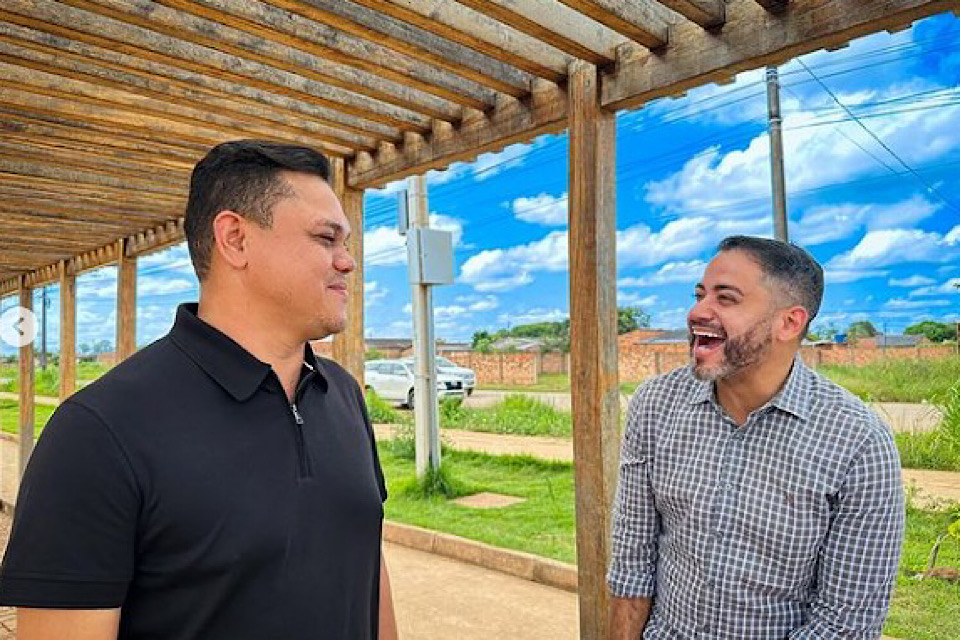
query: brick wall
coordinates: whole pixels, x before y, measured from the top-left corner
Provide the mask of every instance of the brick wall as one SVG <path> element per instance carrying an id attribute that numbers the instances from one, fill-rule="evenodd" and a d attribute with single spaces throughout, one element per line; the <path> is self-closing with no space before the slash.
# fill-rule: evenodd
<path id="1" fill-rule="evenodd" d="M 553 352 L 543 352 L 539 354 L 539 369 L 540 373 L 549 374 L 564 374 L 569 372 L 569 363 L 570 355 L 567 353 Z"/>
<path id="2" fill-rule="evenodd" d="M 803 347 L 800 351 L 805 363 L 813 367 L 834 364 L 860 366 L 888 360 L 918 360 L 939 359 L 958 356 L 958 347 L 954 345 L 940 345 L 922 344 L 914 347 L 861 348 L 857 346 L 833 345 L 825 348 L 815 347 Z"/>
<path id="3" fill-rule="evenodd" d="M 459 365 L 473 369 L 476 373 L 478 385 L 500 384 L 523 385 L 536 384 L 538 377 L 538 367 L 539 353 L 502 353 L 484 354 L 473 352 L 456 352 L 445 355 L 451 360 Z"/>
<path id="4" fill-rule="evenodd" d="M 689 360 L 689 347 L 684 344 L 655 344 L 641 345 L 621 342 L 621 348 L 618 353 L 619 380 L 626 382 L 639 382 L 660 374 L 665 373 L 686 364 Z"/>

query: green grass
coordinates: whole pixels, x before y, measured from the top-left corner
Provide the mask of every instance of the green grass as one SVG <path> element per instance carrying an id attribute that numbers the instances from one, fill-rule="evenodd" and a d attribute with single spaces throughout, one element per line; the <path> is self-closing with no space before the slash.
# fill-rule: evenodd
<path id="1" fill-rule="evenodd" d="M 449 451 L 444 454 L 445 471 L 473 492 L 488 491 L 527 498 L 527 502 L 500 509 L 476 510 L 459 506 L 439 497 L 417 498 L 401 491 L 414 477 L 413 462 L 392 453 L 389 441 L 380 445 L 381 460 L 391 494 L 386 504 L 386 518 L 453 534 L 504 548 L 528 552 L 570 563 L 575 563 L 574 483 L 572 466 L 564 463 L 548 463 L 527 458 Z M 890 615 L 885 632 L 895 637 L 919 640 L 960 640 L 960 585 L 933 579 L 918 581 L 912 577 L 925 569 L 933 543 L 952 520 L 960 516 L 960 505 L 946 511 L 922 510 L 911 504 L 908 508 L 906 539 Z M 937 562 L 939 566 L 960 566 L 960 542 L 950 539 L 943 543 Z"/>
<path id="2" fill-rule="evenodd" d="M 447 403 L 441 406 L 440 424 L 443 428 L 458 429 L 506 434 L 566 437 L 570 437 L 572 432 L 571 413 L 554 408 L 529 396 L 517 395 L 509 395 L 501 402 L 489 408 L 469 408 L 457 403 Z"/>
<path id="3" fill-rule="evenodd" d="M 46 369 L 35 368 L 35 395 L 55 397 L 59 395 L 59 368 L 54 364 L 48 364 Z M 77 364 L 77 387 L 81 387 L 96 379 L 110 369 L 109 365 L 93 362 L 83 362 Z M 18 364 L 0 364 L 0 380 L 7 380 L 0 384 L 0 391 L 15 392 L 19 390 L 18 371 Z"/>
<path id="4" fill-rule="evenodd" d="M 942 396 L 943 420 L 935 431 L 923 433 L 897 433 L 895 436 L 901 457 L 901 462 L 904 467 L 960 471 L 960 380 Z"/>
<path id="5" fill-rule="evenodd" d="M 884 632 L 895 637 L 914 640 L 960 640 L 960 583 L 951 583 L 935 579 L 918 580 L 913 577 L 926 569 L 931 550 L 936 539 L 945 532 L 949 523 L 960 516 L 960 506 L 938 511 L 921 510 L 909 505 L 907 513 L 906 538 L 890 613 Z M 942 544 L 937 560 L 937 566 L 960 567 L 960 541 L 949 539 Z"/>
<path id="6" fill-rule="evenodd" d="M 818 371 L 866 401 L 917 402 L 927 401 L 936 404 L 942 404 L 949 390 L 960 378 L 960 358 L 944 358 L 936 360 L 893 360 L 862 366 L 840 365 L 826 365 L 819 367 Z"/>
<path id="7" fill-rule="evenodd" d="M 17 402 L 10 400 L 0 400 L 0 430 L 6 433 L 15 434 L 19 434 L 19 406 Z M 36 431 L 35 436 L 39 434 L 56 407 L 48 405 L 35 404 L 35 408 L 36 422 L 35 423 Z"/>
<path id="8" fill-rule="evenodd" d="M 407 490 L 415 476 L 414 465 L 410 459 L 395 454 L 389 442 L 380 444 L 380 454 L 390 496 L 385 505 L 386 517 L 392 520 L 445 532 L 498 546 L 528 552 L 570 563 L 575 562 L 574 491 L 572 464 L 546 462 L 527 457 L 497 456 L 455 451 L 444 451 L 444 466 L 450 478 L 472 493 L 488 491 L 525 498 L 526 502 L 499 509 L 474 509 L 454 504 L 441 497 L 417 498 Z"/>

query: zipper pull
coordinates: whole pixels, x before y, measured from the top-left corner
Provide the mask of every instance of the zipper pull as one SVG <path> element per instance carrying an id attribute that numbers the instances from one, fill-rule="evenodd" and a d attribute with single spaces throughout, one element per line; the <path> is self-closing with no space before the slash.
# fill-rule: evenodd
<path id="1" fill-rule="evenodd" d="M 291 403 L 290 406 L 292 412 L 296 422 L 299 425 L 303 425 L 304 421 L 302 417 L 299 412 L 295 403 Z"/>

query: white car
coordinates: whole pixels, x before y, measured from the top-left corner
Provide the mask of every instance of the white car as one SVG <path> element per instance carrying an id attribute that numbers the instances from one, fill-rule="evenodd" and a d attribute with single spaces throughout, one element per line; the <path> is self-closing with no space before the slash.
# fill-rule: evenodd
<path id="1" fill-rule="evenodd" d="M 459 377 L 462 381 L 465 393 L 468 397 L 472 394 L 476 385 L 476 373 L 472 369 L 460 366 L 445 357 L 436 356 L 436 363 L 438 374 L 447 374 Z M 413 358 L 404 358 L 403 361 L 413 366 Z"/>
<path id="2" fill-rule="evenodd" d="M 368 389 L 372 389 L 382 399 L 403 404 L 410 408 L 414 407 L 414 370 L 412 361 L 396 360 L 371 360 L 365 362 L 365 384 Z M 464 399 L 464 386 L 460 377 L 438 372 L 437 394 L 439 400 L 450 399 Z"/>

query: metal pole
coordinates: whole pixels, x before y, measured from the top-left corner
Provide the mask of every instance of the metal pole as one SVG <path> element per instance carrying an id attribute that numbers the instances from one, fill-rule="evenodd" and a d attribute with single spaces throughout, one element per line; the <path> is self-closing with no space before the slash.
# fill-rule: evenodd
<path id="1" fill-rule="evenodd" d="M 47 286 L 41 288 L 41 344 L 39 358 L 39 363 L 41 370 L 45 370 L 47 365 L 47 311 Z"/>
<path id="2" fill-rule="evenodd" d="M 423 478 L 428 469 L 438 470 L 440 465 L 439 414 L 431 284 L 412 284 L 414 334 L 414 363 L 415 369 L 414 404 L 416 461 L 416 475 Z M 422 175 L 411 178 L 410 185 L 411 199 L 411 227 L 429 227 L 426 180 Z"/>
<path id="3" fill-rule="evenodd" d="M 779 81 L 777 66 L 768 66 L 766 73 L 769 121 L 771 154 L 771 168 L 773 203 L 774 230 L 775 238 L 785 242 L 789 241 L 788 234 L 786 203 L 786 194 L 783 157 L 782 122 L 780 104 Z"/>

